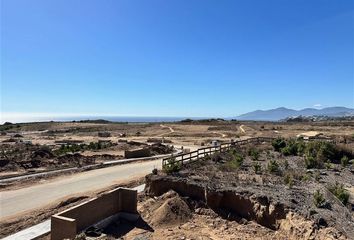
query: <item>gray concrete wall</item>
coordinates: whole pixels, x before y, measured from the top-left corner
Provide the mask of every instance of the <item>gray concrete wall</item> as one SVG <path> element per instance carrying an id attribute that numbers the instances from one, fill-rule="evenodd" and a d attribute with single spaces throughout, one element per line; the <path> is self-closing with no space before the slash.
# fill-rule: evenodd
<path id="1" fill-rule="evenodd" d="M 137 213 L 137 191 L 123 188 L 118 188 L 98 197 L 64 211 L 51 217 L 51 240 L 73 239 L 76 235 L 78 233 L 88 227 L 106 218 L 121 212 L 133 213 Z"/>

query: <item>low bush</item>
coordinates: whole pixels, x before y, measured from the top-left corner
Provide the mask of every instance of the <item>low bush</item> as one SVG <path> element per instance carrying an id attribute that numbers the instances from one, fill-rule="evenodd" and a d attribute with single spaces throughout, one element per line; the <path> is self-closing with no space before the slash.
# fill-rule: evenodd
<path id="1" fill-rule="evenodd" d="M 289 140 L 286 144 L 286 146 L 285 147 L 281 149 L 281 152 L 284 156 L 297 155 L 297 146 L 296 141 L 292 140 Z"/>
<path id="2" fill-rule="evenodd" d="M 320 181 L 321 177 L 319 170 L 318 172 L 317 170 L 314 174 L 314 178 L 318 183 Z"/>
<path id="3" fill-rule="evenodd" d="M 91 142 L 90 142 L 89 144 L 71 144 L 61 145 L 59 149 L 58 149 L 53 152 L 57 155 L 62 155 L 71 152 L 71 153 L 80 152 L 87 150 L 98 150 L 112 146 L 112 143 Z"/>
<path id="4" fill-rule="evenodd" d="M 244 159 L 242 155 L 235 152 L 235 153 L 231 155 L 231 159 L 229 160 L 225 163 L 219 166 L 222 171 L 234 171 L 240 168 L 243 163 Z"/>
<path id="5" fill-rule="evenodd" d="M 330 192 L 334 195 L 345 205 L 348 203 L 349 198 L 349 194 L 344 188 L 343 184 L 339 184 L 337 181 L 333 186 L 331 186 L 328 188 Z"/>
<path id="6" fill-rule="evenodd" d="M 313 196 L 314 204 L 316 207 L 320 208 L 324 206 L 325 204 L 325 199 L 322 193 L 318 190 L 317 189 Z"/>
<path id="7" fill-rule="evenodd" d="M 294 184 L 294 180 L 292 174 L 287 173 L 286 175 L 285 173 L 284 179 L 284 183 L 289 186 L 290 189 Z"/>
<path id="8" fill-rule="evenodd" d="M 253 166 L 253 168 L 256 174 L 260 174 L 261 172 L 261 165 L 258 163 L 254 163 Z"/>
<path id="9" fill-rule="evenodd" d="M 243 156 L 239 154 L 236 154 L 234 155 L 232 160 L 228 162 L 228 165 L 232 167 L 233 168 L 238 168 L 242 165 L 244 160 Z"/>
<path id="10" fill-rule="evenodd" d="M 283 163 L 284 168 L 286 171 L 289 167 L 289 162 L 285 159 Z"/>
<path id="11" fill-rule="evenodd" d="M 331 163 L 335 163 L 337 164 L 342 162 L 342 158 L 344 160 L 343 164 L 346 164 L 346 158 L 344 157 L 352 156 L 351 150 L 346 147 L 332 144 L 333 143 L 325 142 L 313 141 L 315 142 L 310 142 L 306 145 L 305 152 L 305 163 L 307 168 L 323 168 L 327 162 Z"/>
<path id="12" fill-rule="evenodd" d="M 301 178 L 301 182 L 302 181 L 306 182 L 310 180 L 310 175 L 308 174 L 303 174 Z"/>
<path id="13" fill-rule="evenodd" d="M 349 158 L 347 156 L 343 156 L 341 159 L 341 165 L 344 167 L 348 166 L 349 162 Z"/>
<path id="14" fill-rule="evenodd" d="M 163 166 L 163 170 L 164 172 L 169 174 L 170 173 L 176 172 L 180 171 L 182 167 L 181 162 L 176 162 L 176 159 L 174 158 L 170 158 L 167 162 L 167 164 Z"/>
<path id="15" fill-rule="evenodd" d="M 251 148 L 248 150 L 248 154 L 251 158 L 252 160 L 257 161 L 259 158 L 260 154 L 259 150 L 253 147 L 254 148 Z"/>
<path id="16" fill-rule="evenodd" d="M 280 138 L 276 138 L 278 139 L 274 139 L 272 142 L 272 145 L 275 151 L 276 151 L 280 152 L 282 148 L 286 147 L 286 143 L 284 139 Z"/>
<path id="17" fill-rule="evenodd" d="M 274 160 L 272 160 L 268 163 L 267 168 L 270 173 L 279 173 L 279 164 Z"/>

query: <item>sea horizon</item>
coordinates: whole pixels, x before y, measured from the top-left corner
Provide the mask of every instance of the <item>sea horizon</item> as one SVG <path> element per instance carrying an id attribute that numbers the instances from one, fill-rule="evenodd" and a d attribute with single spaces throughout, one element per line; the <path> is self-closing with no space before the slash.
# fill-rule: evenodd
<path id="1" fill-rule="evenodd" d="M 2 117 L 0 121 L 1 124 L 8 122 L 15 124 L 20 123 L 25 123 L 48 122 L 63 122 L 86 121 L 104 120 L 112 122 L 135 123 L 145 123 L 168 122 L 175 122 L 180 121 L 186 119 L 200 120 L 201 119 L 206 119 L 209 117 L 176 117 L 154 116 L 108 116 L 104 115 L 100 116 L 89 116 L 91 115 L 77 116 L 73 115 L 71 116 L 52 116 L 54 117 L 48 116 L 31 116 L 22 116 Z"/>

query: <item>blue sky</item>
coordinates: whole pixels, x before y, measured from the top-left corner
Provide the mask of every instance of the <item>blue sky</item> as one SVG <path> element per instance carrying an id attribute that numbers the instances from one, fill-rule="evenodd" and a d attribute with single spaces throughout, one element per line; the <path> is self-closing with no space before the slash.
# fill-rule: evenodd
<path id="1" fill-rule="evenodd" d="M 354 1 L 350 0 L 231 0 L 227 1 L 191 0 L 146 1 L 130 0 L 1 0 L 1 114 L 78 114 L 152 116 L 232 116 L 258 109 L 267 109 L 283 106 L 296 109 L 317 106 L 341 106 L 354 107 Z"/>

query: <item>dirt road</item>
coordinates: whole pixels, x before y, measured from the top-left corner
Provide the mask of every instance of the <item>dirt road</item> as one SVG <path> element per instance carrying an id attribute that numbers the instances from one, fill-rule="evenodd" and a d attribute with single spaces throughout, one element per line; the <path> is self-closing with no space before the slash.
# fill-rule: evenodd
<path id="1" fill-rule="evenodd" d="M 161 168 L 161 159 L 151 161 L 134 163 L 89 171 L 54 179 L 47 182 L 43 182 L 30 187 L 9 191 L 0 192 L 0 220 L 22 212 L 35 209 L 70 195 L 101 189 L 122 181 L 126 181 L 136 177 L 143 176 L 151 172 L 154 167 Z"/>
<path id="2" fill-rule="evenodd" d="M 239 127 L 242 133 L 243 133 L 247 132 L 244 130 L 244 125 L 242 125 Z"/>
<path id="3" fill-rule="evenodd" d="M 169 132 L 158 135 L 158 137 L 160 137 L 168 134 L 171 133 L 175 132 L 175 131 L 172 127 L 161 124 L 160 123 L 160 127 L 163 128 L 167 128 L 171 131 Z"/>

